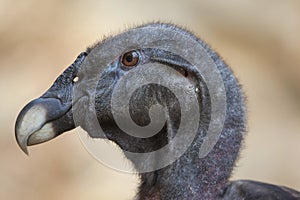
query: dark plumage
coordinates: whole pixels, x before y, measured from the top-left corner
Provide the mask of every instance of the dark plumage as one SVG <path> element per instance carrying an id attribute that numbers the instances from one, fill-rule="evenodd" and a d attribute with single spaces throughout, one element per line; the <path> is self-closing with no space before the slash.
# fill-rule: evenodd
<path id="1" fill-rule="evenodd" d="M 79 55 L 75 62 L 62 73 L 48 91 L 39 98 L 29 103 L 19 114 L 16 124 L 16 138 L 23 151 L 27 153 L 27 145 L 32 145 L 48 141 L 64 132 L 80 126 L 89 133 L 92 138 L 101 138 L 106 137 L 120 146 L 124 151 L 125 156 L 130 160 L 138 170 L 146 166 L 154 166 L 158 160 L 164 159 L 158 156 L 143 162 L 127 153 L 128 151 L 142 153 L 158 150 L 170 142 L 176 133 L 180 123 L 181 112 L 178 99 L 168 88 L 153 84 L 143 85 L 133 93 L 129 106 L 131 118 L 137 125 L 144 126 L 150 123 L 149 112 L 151 106 L 157 103 L 165 107 L 166 121 L 164 126 L 156 135 L 146 138 L 134 137 L 125 133 L 119 128 L 114 119 L 110 102 L 114 90 L 118 81 L 133 68 L 139 69 L 143 66 L 158 63 L 166 67 L 175 69 L 178 73 L 162 76 L 163 78 L 179 84 L 181 79 L 186 79 L 198 90 L 197 97 L 199 104 L 200 119 L 197 133 L 191 144 L 181 157 L 171 164 L 163 168 L 140 174 L 141 182 L 136 199 L 232 199 L 241 200 L 268 199 L 287 200 L 300 199 L 300 193 L 289 188 L 251 181 L 228 181 L 239 153 L 241 144 L 246 131 L 246 113 L 243 94 L 240 86 L 231 69 L 202 41 L 189 32 L 175 26 L 167 24 L 153 23 L 130 30 L 111 39 L 115 40 L 120 39 L 119 45 L 111 47 L 113 52 L 104 52 L 100 50 L 107 45 L 107 40 L 100 42 Z M 148 42 L 152 37 L 147 31 L 149 27 L 163 28 L 185 36 L 201 45 L 210 58 L 214 62 L 223 81 L 226 98 L 226 113 L 224 127 L 216 144 L 210 152 L 203 158 L 199 157 L 199 150 L 206 135 L 211 115 L 211 95 L 205 82 L 200 75 L 196 73 L 191 63 L 178 55 L 160 48 L 141 46 L 141 41 Z M 122 38 L 126 34 L 136 30 L 140 31 L 138 37 L 129 42 L 136 45 L 126 46 Z M 117 50 L 124 52 L 106 67 L 104 59 Z M 91 114 L 94 108 L 97 119 L 106 136 L 96 131 Z M 100 79 L 92 86 L 95 82 L 91 76 L 97 74 L 97 67 L 105 67 Z M 152 33 L 153 36 L 163 37 L 159 31 Z M 96 107 L 90 108 L 92 96 Z M 196 54 L 200 52 L 189 52 L 191 49 L 183 49 L 190 54 Z M 173 147 L 168 150 L 177 152 L 179 147 Z M 125 84 L 124 90 L 130 89 L 130 84 Z M 75 76 L 79 78 L 78 82 L 74 83 Z M 75 87 L 78 93 L 72 94 Z M 121 116 L 126 120 L 129 116 Z M 144 77 L 135 77 L 140 80 Z M 119 108 L 121 114 L 123 108 Z"/>

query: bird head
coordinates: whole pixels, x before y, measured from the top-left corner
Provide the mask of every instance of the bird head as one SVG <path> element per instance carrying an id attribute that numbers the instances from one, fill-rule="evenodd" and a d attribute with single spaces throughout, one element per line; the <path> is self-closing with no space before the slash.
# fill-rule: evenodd
<path id="1" fill-rule="evenodd" d="M 78 56 L 76 60 L 60 75 L 49 89 L 40 97 L 28 103 L 22 110 L 17 119 L 15 127 L 15 134 L 18 144 L 24 152 L 28 153 L 27 146 L 34 145 L 48 141 L 78 126 L 82 127 L 93 138 L 107 138 L 117 143 L 123 150 L 140 153 L 157 150 L 167 144 L 171 140 L 179 126 L 182 113 L 180 101 L 174 92 L 167 87 L 171 82 L 174 88 L 178 87 L 181 91 L 193 93 L 197 103 L 184 109 L 193 113 L 193 109 L 199 110 L 198 102 L 201 102 L 201 91 L 205 90 L 205 85 L 200 81 L 201 77 L 195 72 L 194 66 L 182 57 L 167 50 L 158 47 L 154 44 L 150 44 L 151 38 L 141 42 L 141 37 L 145 37 L 144 26 L 139 28 L 143 31 L 135 36 L 132 43 L 123 45 L 120 41 L 124 41 L 124 34 L 116 38 L 120 40 L 111 45 L 109 52 L 100 50 L 107 45 L 107 39 L 89 48 Z M 184 105 L 188 101 L 192 103 L 189 95 L 184 95 Z M 127 103 L 124 99 L 129 92 L 131 95 Z M 118 104 L 112 104 L 114 100 L 123 100 Z M 124 129 L 132 133 L 132 135 L 124 133 Z M 126 32 L 125 37 L 134 35 Z M 127 123 L 135 125 L 125 127 Z M 152 23 L 153 27 L 158 26 Z M 123 124 L 123 129 L 119 127 Z"/>
<path id="2" fill-rule="evenodd" d="M 245 117 L 243 97 L 236 79 L 226 64 L 201 40 L 188 31 L 169 24 L 153 23 L 130 29 L 118 35 L 106 39 L 90 47 L 78 56 L 76 60 L 60 75 L 49 89 L 40 97 L 28 103 L 21 111 L 16 121 L 15 130 L 16 139 L 21 149 L 28 154 L 27 146 L 43 143 L 79 126 L 85 130 L 91 138 L 106 138 L 118 144 L 126 155 L 135 165 L 137 170 L 143 172 L 153 171 L 167 166 L 175 161 L 185 153 L 185 157 L 181 160 L 186 163 L 197 162 L 208 154 L 206 166 L 221 167 L 224 160 L 232 166 L 237 156 L 245 128 Z M 227 156 L 222 157 L 217 155 L 227 152 Z M 209 132 L 219 133 L 213 135 Z M 210 177 L 215 177 L 213 172 Z"/>

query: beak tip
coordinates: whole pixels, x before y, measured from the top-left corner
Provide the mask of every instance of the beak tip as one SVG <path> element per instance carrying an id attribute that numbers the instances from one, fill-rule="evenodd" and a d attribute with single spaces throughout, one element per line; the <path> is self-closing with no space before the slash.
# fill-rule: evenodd
<path id="1" fill-rule="evenodd" d="M 29 155 L 28 151 L 27 146 L 23 146 L 23 147 L 19 145 L 22 151 L 28 156 L 29 156 Z"/>
<path id="2" fill-rule="evenodd" d="M 27 150 L 27 148 L 21 150 L 24 152 L 28 157 L 29 155 L 29 154 Z"/>
<path id="3" fill-rule="evenodd" d="M 16 133 L 16 137 L 18 145 L 21 149 L 26 155 L 30 155 L 28 154 L 27 143 L 27 139 L 26 138 L 22 138 L 22 139 L 18 137 L 18 136 Z"/>

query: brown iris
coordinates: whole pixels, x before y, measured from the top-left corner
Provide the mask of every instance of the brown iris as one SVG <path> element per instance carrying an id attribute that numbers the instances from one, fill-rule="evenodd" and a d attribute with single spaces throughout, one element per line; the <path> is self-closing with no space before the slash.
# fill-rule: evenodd
<path id="1" fill-rule="evenodd" d="M 125 52 L 127 53 L 123 54 L 122 59 L 122 61 L 121 59 L 123 65 L 127 67 L 133 67 L 137 65 L 139 61 L 139 56 L 138 52 L 134 51 L 128 51 L 130 52 Z"/>

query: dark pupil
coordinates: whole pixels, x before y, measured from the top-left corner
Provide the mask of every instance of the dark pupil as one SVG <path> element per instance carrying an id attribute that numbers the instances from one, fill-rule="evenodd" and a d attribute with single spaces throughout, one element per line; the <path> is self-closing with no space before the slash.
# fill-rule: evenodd
<path id="1" fill-rule="evenodd" d="M 127 54 L 126 58 L 125 58 L 128 63 L 132 62 L 133 58 L 132 54 L 128 55 Z"/>

